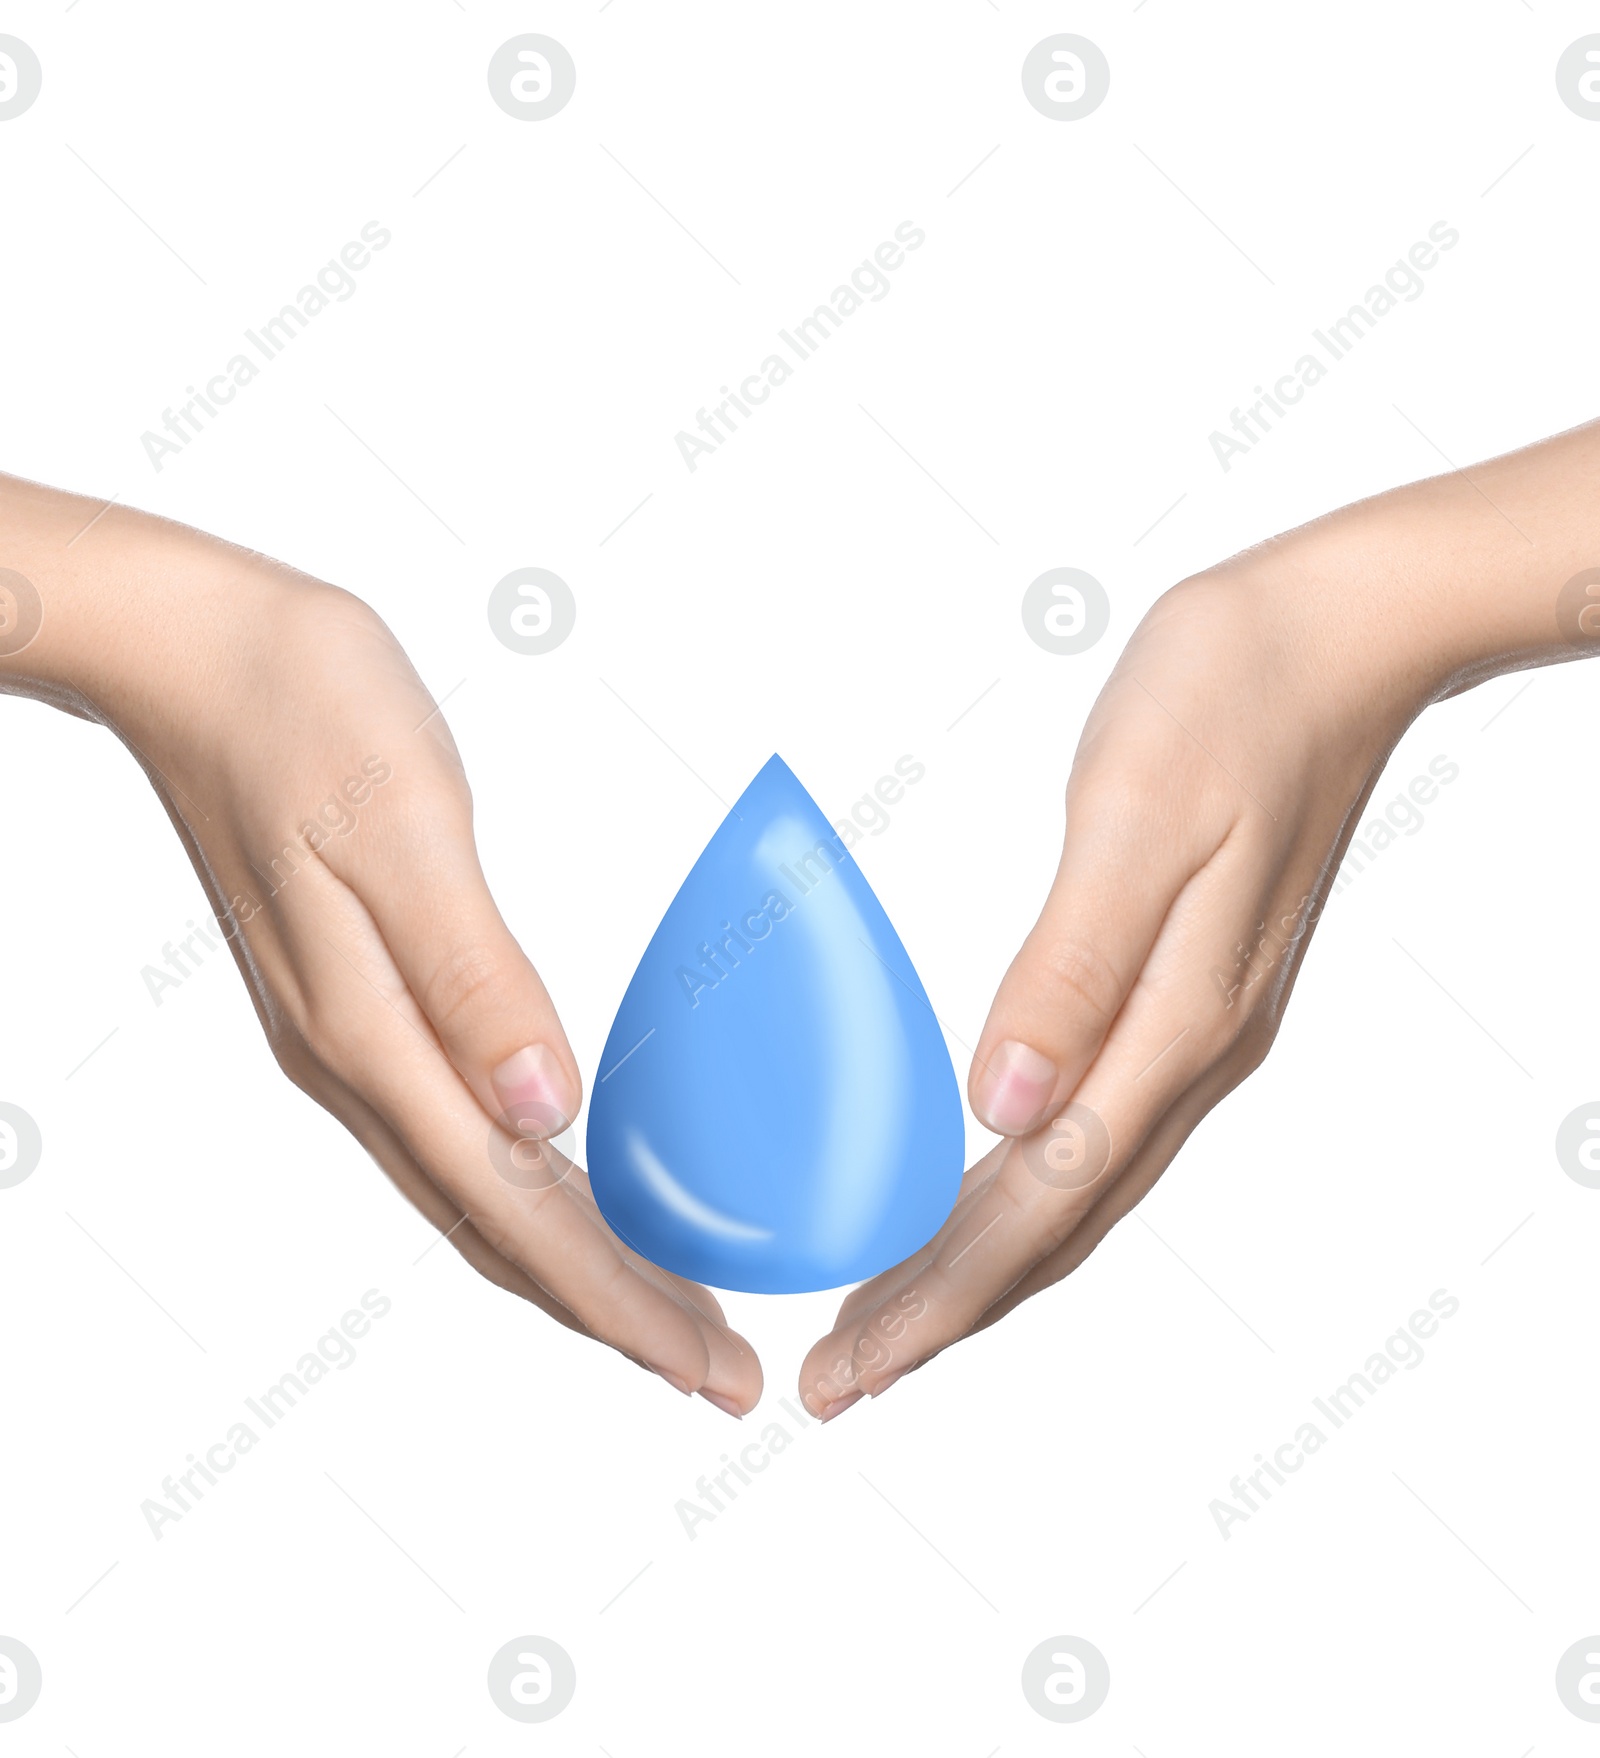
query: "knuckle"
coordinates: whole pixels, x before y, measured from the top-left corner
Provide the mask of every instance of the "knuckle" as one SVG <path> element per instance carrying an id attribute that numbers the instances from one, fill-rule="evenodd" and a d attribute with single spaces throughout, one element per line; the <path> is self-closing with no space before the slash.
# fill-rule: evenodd
<path id="1" fill-rule="evenodd" d="M 463 1212 L 468 1213 L 471 1226 L 495 1255 L 514 1265 L 525 1273 L 531 1274 L 527 1264 L 527 1254 L 510 1217 L 485 1204 L 481 1212 L 475 1210 L 469 1211 L 463 1203 Z"/>
<path id="2" fill-rule="evenodd" d="M 483 942 L 469 942 L 452 949 L 436 967 L 426 984 L 422 1004 L 430 1019 L 442 1030 L 448 1030 L 462 1017 L 480 1009 L 493 1006 L 504 998 L 509 983 L 505 960 Z"/>
<path id="3" fill-rule="evenodd" d="M 319 1059 L 309 1040 L 309 1012 L 303 993 L 296 987 L 287 994 L 268 994 L 260 1000 L 259 1011 L 269 1049 L 280 1071 L 298 1088 L 314 1097 L 323 1073 Z"/>
<path id="4" fill-rule="evenodd" d="M 310 1019 L 303 1023 L 279 1019 L 268 1032 L 269 1047 L 280 1072 L 300 1091 L 330 1113 L 346 1121 L 340 1097 L 345 1082 L 330 1044 L 322 1041 L 323 1034 Z"/>
<path id="5" fill-rule="evenodd" d="M 1226 970 L 1218 963 L 1213 963 L 1211 974 L 1214 982 L 1207 989 L 1203 1031 L 1208 1043 L 1231 1044 L 1242 1031 L 1253 1009 L 1255 999 L 1238 979 L 1234 971 Z"/>
<path id="6" fill-rule="evenodd" d="M 1157 1073 L 1166 1070 L 1173 1085 L 1179 1087 L 1193 1079 L 1206 1079 L 1215 1070 L 1231 1061 L 1241 1034 L 1240 1022 L 1226 1017 L 1208 1021 L 1197 1028 L 1181 1048 L 1187 1048 L 1189 1052 L 1180 1066 L 1167 1066 L 1176 1063 L 1176 1056 L 1165 1059 Z"/>
<path id="7" fill-rule="evenodd" d="M 350 1044 L 351 1022 L 341 1015 L 336 1015 L 325 1002 L 313 1001 L 306 1009 L 298 1030 L 305 1056 L 317 1069 L 343 1079 L 359 1065 L 359 1047 Z"/>
<path id="8" fill-rule="evenodd" d="M 1170 815 L 1172 790 L 1170 771 L 1161 764 L 1123 761 L 1115 763 L 1095 763 L 1071 776 L 1067 802 L 1069 826 L 1082 834 L 1117 840 Z"/>
<path id="9" fill-rule="evenodd" d="M 1271 1007 L 1249 1001 L 1214 1022 L 1205 1035 L 1210 1066 L 1227 1071 L 1231 1088 L 1261 1066 L 1275 1041 L 1279 1019 Z"/>
<path id="10" fill-rule="evenodd" d="M 1027 1242 L 1026 1249 L 1018 1253 L 1013 1283 L 1027 1273 L 1035 1263 L 1050 1255 L 1072 1235 L 1107 1185 L 1104 1173 L 1079 1189 L 1057 1190 L 1036 1185 L 1026 1190 L 1004 1179 L 995 1196 L 1004 1206 L 1012 1223 Z"/>
<path id="11" fill-rule="evenodd" d="M 574 1309 L 582 1311 L 587 1322 L 599 1322 L 608 1333 L 616 1330 L 615 1315 L 630 1295 L 636 1293 L 639 1279 L 619 1251 L 604 1253 L 587 1276 L 581 1292 L 573 1295 Z"/>
<path id="12" fill-rule="evenodd" d="M 1277 1022 L 1267 1009 L 1258 1009 L 1244 1020 L 1233 1047 L 1232 1058 L 1241 1080 L 1259 1069 L 1266 1059 L 1277 1039 Z"/>
<path id="13" fill-rule="evenodd" d="M 1108 1027 L 1120 1008 L 1124 988 L 1119 974 L 1101 952 L 1085 941 L 1068 938 L 1047 940 L 1037 951 L 1036 971 L 1055 1003 L 1087 1017 L 1088 1024 L 1101 1031 Z"/>
<path id="14" fill-rule="evenodd" d="M 313 1098 L 317 1098 L 320 1082 L 316 1059 L 303 1037 L 297 1032 L 277 1030 L 269 1038 L 269 1046 L 280 1072 L 297 1088 Z"/>

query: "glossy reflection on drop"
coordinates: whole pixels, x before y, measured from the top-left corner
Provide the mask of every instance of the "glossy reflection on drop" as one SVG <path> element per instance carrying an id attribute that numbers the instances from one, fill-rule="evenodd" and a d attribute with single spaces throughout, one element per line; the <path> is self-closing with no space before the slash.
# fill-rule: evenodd
<path id="1" fill-rule="evenodd" d="M 625 1139 L 630 1163 L 652 1195 L 664 1210 L 709 1237 L 730 1240 L 771 1239 L 771 1230 L 751 1225 L 722 1214 L 701 1200 L 669 1171 L 652 1149 L 640 1131 L 629 1129 Z"/>
<path id="2" fill-rule="evenodd" d="M 820 1031 L 827 1057 L 825 1132 L 810 1172 L 814 1196 L 811 1218 L 811 1246 L 821 1258 L 849 1252 L 871 1232 L 893 1203 L 897 1144 L 912 1103 L 911 1069 L 891 987 L 894 980 L 872 949 L 871 927 L 844 887 L 833 911 L 797 912 L 797 927 L 808 936 L 808 952 L 817 970 L 824 1013 Z M 791 847 L 804 847 L 804 827 L 792 819 L 784 823 Z"/>

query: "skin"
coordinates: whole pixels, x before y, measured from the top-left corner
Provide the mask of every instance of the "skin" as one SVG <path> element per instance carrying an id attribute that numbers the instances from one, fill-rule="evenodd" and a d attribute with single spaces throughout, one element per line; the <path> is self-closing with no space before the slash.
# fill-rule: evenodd
<path id="1" fill-rule="evenodd" d="M 851 1293 L 800 1369 L 800 1393 L 828 1420 L 1071 1273 L 1156 1182 L 1202 1117 L 1265 1058 L 1349 840 L 1395 741 L 1428 704 L 1501 673 L 1600 651 L 1600 584 L 1577 644 L 1560 637 L 1557 595 L 1580 571 L 1600 567 L 1600 422 L 1464 472 L 1413 485 L 1339 511 L 1182 583 L 1158 601 L 1134 634 L 1089 717 L 1069 776 L 1062 861 L 1039 918 L 1002 982 L 975 1054 L 968 1089 L 974 1113 L 1003 1139 L 968 1172 L 952 1217 L 925 1250 Z M 1109 1135 L 1108 1155 L 1095 1128 L 1052 1127 L 1069 1105 L 1092 1110 Z"/>
<path id="2" fill-rule="evenodd" d="M 1039 919 L 1002 982 L 971 1067 L 969 1099 L 1000 1140 L 967 1174 L 952 1218 L 922 1252 L 851 1293 L 800 1369 L 800 1393 L 827 1420 L 1069 1274 L 1154 1184 L 1200 1119 L 1265 1058 L 1347 842 L 1395 741 L 1429 703 L 1502 673 L 1600 651 L 1600 587 L 1583 633 L 1562 638 L 1557 594 L 1600 559 L 1600 423 L 1461 473 L 1420 483 L 1337 512 L 1179 584 L 1140 624 L 1087 722 L 1067 786 L 1064 855 Z M 583 1172 L 542 1142 L 579 1113 L 581 1078 L 547 992 L 489 897 L 472 842 L 470 793 L 444 719 L 386 626 L 352 595 L 172 523 L 0 476 L 0 565 L 31 580 L 45 612 L 38 636 L 0 663 L 0 687 L 104 724 L 125 742 L 155 787 L 219 916 L 275 1057 L 288 1076 L 344 1123 L 405 1194 L 485 1277 L 738 1417 L 760 1399 L 761 1369 L 708 1290 L 659 1271 L 621 1245 L 598 1215 Z"/>
<path id="3" fill-rule="evenodd" d="M 473 843 L 470 793 L 448 726 L 392 634 L 361 600 L 268 560 L 169 522 L 0 476 L 0 565 L 30 580 L 44 609 L 38 636 L 0 664 L 0 686 L 103 724 L 124 741 L 151 781 L 217 912 L 275 1058 L 287 1076 L 346 1125 L 409 1200 L 490 1280 L 735 1415 L 755 1404 L 763 1382 L 754 1349 L 729 1330 L 711 1292 L 653 1267 L 623 1246 L 599 1218 L 584 1173 L 540 1141 L 579 1112 L 582 1080 L 548 994 L 490 898 Z M 0 646 L 5 646 L 6 600 L 0 596 Z"/>

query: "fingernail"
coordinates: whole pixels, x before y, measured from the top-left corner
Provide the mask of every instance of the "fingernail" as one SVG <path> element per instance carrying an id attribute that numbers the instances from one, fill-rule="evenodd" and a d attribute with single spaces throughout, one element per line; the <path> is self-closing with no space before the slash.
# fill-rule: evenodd
<path id="1" fill-rule="evenodd" d="M 664 1370 L 658 1367 L 651 1370 L 682 1394 L 686 1396 L 691 1395 L 692 1389 L 688 1382 L 668 1373 Z"/>
<path id="2" fill-rule="evenodd" d="M 738 1420 L 742 1420 L 743 1413 L 732 1400 L 702 1388 L 699 1395 L 713 1405 Z"/>
<path id="3" fill-rule="evenodd" d="M 540 1140 L 560 1134 L 572 1121 L 578 1106 L 569 1079 L 553 1052 L 543 1044 L 528 1046 L 514 1053 L 491 1072 L 491 1082 L 507 1123 L 515 1125 L 522 1135 Z"/>
<path id="4" fill-rule="evenodd" d="M 1036 1050 L 1016 1040 L 1004 1040 L 991 1052 L 977 1082 L 974 1110 L 981 1124 L 1002 1135 L 1025 1135 L 1043 1121 L 1059 1078 L 1055 1064 Z"/>
<path id="5" fill-rule="evenodd" d="M 820 1420 L 824 1425 L 856 1403 L 864 1395 L 859 1391 L 850 1394 L 827 1405 L 820 1413 Z"/>
<path id="6" fill-rule="evenodd" d="M 909 1370 L 904 1368 L 892 1374 L 878 1385 L 871 1395 L 874 1398 L 882 1395 Z"/>

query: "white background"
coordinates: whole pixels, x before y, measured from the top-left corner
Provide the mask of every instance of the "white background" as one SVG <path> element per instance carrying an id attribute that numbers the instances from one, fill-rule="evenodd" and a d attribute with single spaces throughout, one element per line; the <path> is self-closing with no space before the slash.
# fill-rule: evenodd
<path id="1" fill-rule="evenodd" d="M 836 816 L 909 752 L 928 772 L 858 855 L 942 1012 L 969 1043 L 1055 868 L 1062 788 L 1079 725 L 1124 639 L 1165 586 L 1243 545 L 1363 494 L 1592 418 L 1597 125 L 1559 104 L 1554 62 L 1596 14 L 1555 0 L 1324 7 L 966 4 L 768 8 L 424 3 L 234 7 L 22 3 L 0 14 L 44 64 L 40 101 L 1 131 L 4 468 L 175 516 L 289 560 L 372 600 L 441 695 L 473 779 L 489 878 L 556 998 L 588 1080 L 638 952 L 722 810 L 740 789 L 774 749 Z M 1552 1147 L 1559 1120 L 1594 1097 L 1594 671 L 1576 666 L 1499 682 L 1429 713 L 1396 753 L 1375 808 L 1445 753 L 1461 775 L 1327 912 L 1273 1059 L 1203 1127 L 1158 1190 L 1071 1281 L 789 1451 L 691 1542 L 673 1509 L 741 1431 L 477 1280 L 392 1192 L 350 1138 L 278 1076 L 234 972 L 219 958 L 154 1007 L 139 974 L 202 908 L 201 889 L 129 756 L 105 733 L 27 702 L 0 700 L 5 893 L 0 1095 L 39 1119 L 44 1163 L 0 1203 L 0 1323 L 6 1344 L 0 1627 L 41 1657 L 45 1694 L 0 1740 L 15 1753 L 382 1751 L 407 1754 L 881 1751 L 1143 1753 L 1395 1750 L 1592 1752 L 1596 1735 L 1555 1697 L 1556 1658 L 1599 1625 L 1594 1397 L 1600 1197 L 1563 1176 Z M 157 1543 L 139 1507 L 373 1286 L 394 1308 L 338 1372 Z M 374 218 L 394 243 L 183 455 L 154 473 L 139 438 Z M 672 438 L 908 219 L 928 241 L 717 456 L 688 473 Z M 1441 219 L 1462 241 L 1257 450 L 1223 473 L 1206 440 Z M 1223 1542 L 1207 1507 L 1441 1287 L 1461 1312 L 1273 1501 Z M 537 1730 L 501 1717 L 483 1685 L 489 1655 L 529 1631 L 562 1643 L 579 1673 L 572 1708 Z M 1081 658 L 1043 654 L 1017 615 L 1027 582 L 1063 564 L 1092 571 L 1112 597 L 1110 635 Z M 1060 1632 L 1092 1640 L 1112 1669 L 1106 1707 L 1072 1730 L 1038 1719 L 1018 1688 L 1023 1656 Z M 496 579 L 534 564 L 572 584 L 579 622 L 557 654 L 522 659 L 494 641 L 483 608 Z M 1089 35 L 1111 62 L 1110 98 L 1083 122 L 1048 122 L 1022 99 L 1026 50 L 1062 29 Z M 572 51 L 577 96 L 549 122 L 514 122 L 488 99 L 489 55 L 531 29 Z M 767 1361 L 766 1424 L 837 1297 L 727 1300 Z"/>

